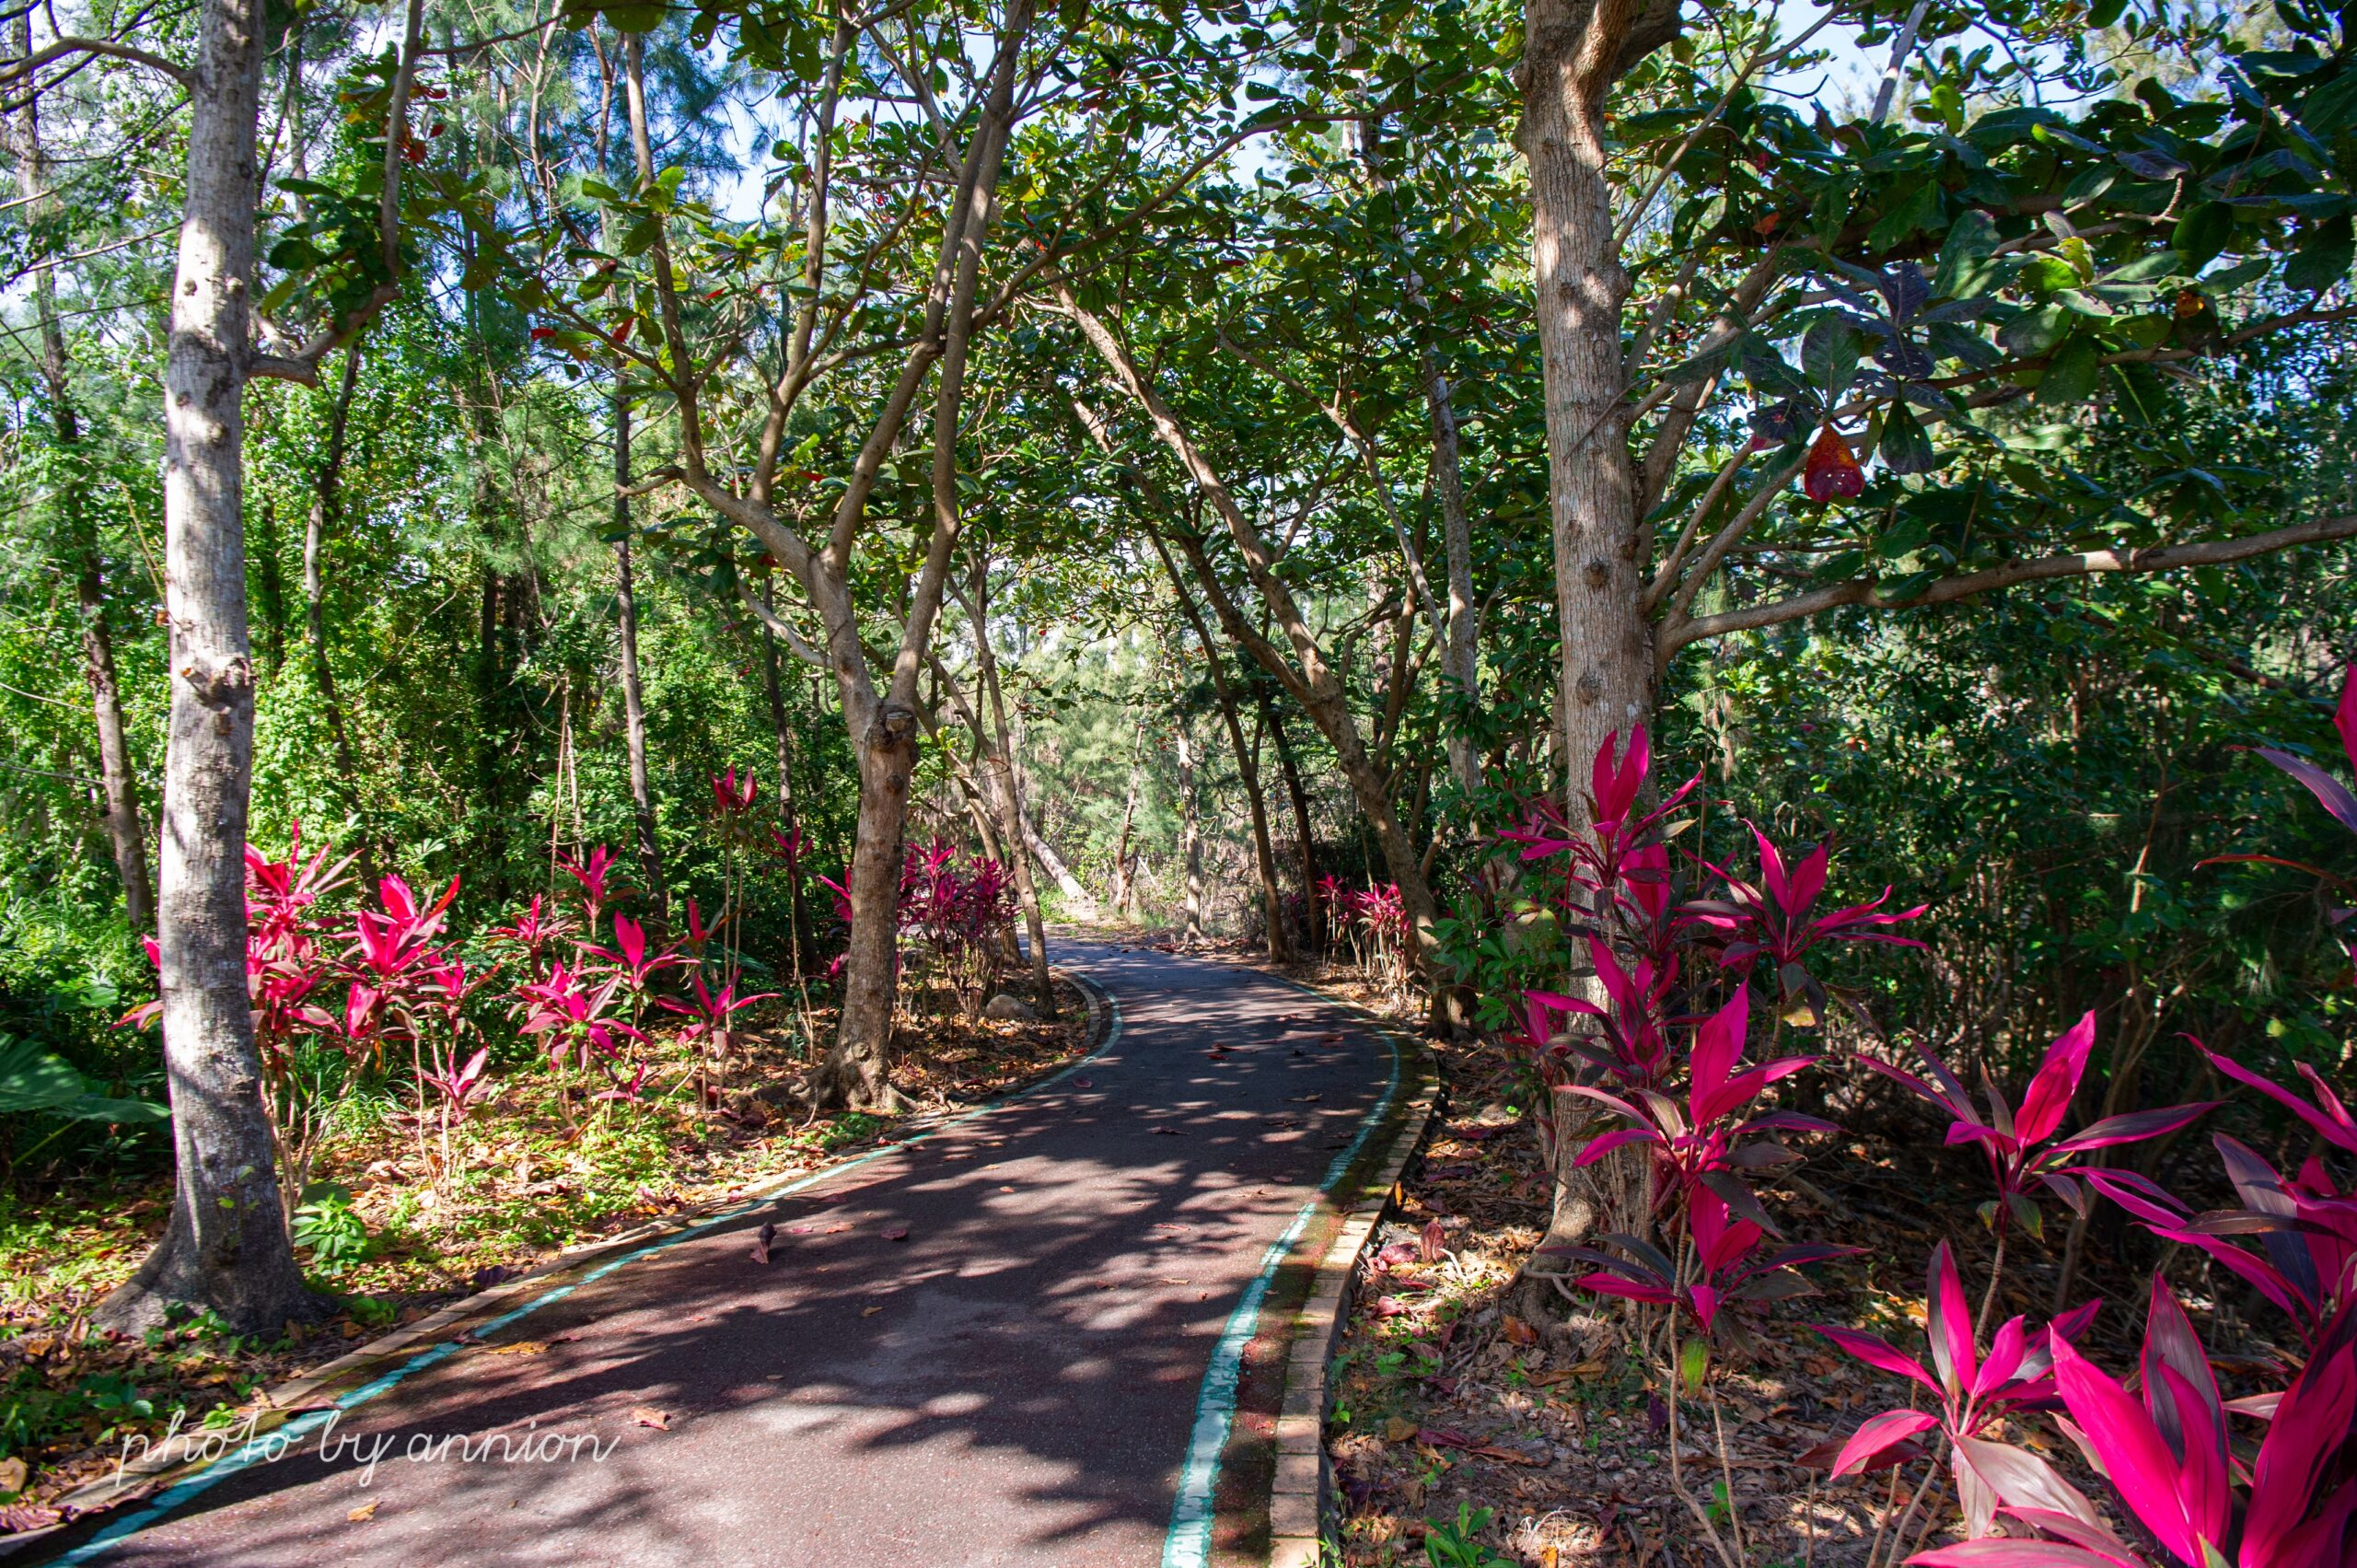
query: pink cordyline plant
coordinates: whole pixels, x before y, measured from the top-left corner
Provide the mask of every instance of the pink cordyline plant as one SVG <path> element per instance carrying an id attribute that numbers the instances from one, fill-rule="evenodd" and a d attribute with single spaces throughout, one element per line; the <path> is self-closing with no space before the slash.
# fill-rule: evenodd
<path id="1" fill-rule="evenodd" d="M 1816 913 L 1829 874 L 1829 847 L 1825 843 L 1815 844 L 1788 872 L 1784 855 L 1756 825 L 1747 824 L 1757 845 L 1760 868 L 1757 885 L 1713 864 L 1708 866 L 1724 887 L 1725 898 L 1691 901 L 1679 912 L 1683 918 L 1719 935 L 1721 965 L 1747 976 L 1764 960 L 1789 1005 L 1805 998 L 1810 1008 L 1805 1022 L 1821 1023 L 1826 1013 L 1825 991 L 1801 960 L 1813 947 L 1830 940 L 1879 943 L 1922 948 L 1925 944 L 1879 928 L 1922 917 L 1928 905 L 1893 912 L 1878 912 L 1892 894 L 1889 887 L 1871 901 Z"/>
<path id="2" fill-rule="evenodd" d="M 2357 1191 L 2343 1191 L 2319 1157 L 2309 1157 L 2294 1176 L 2283 1177 L 2265 1157 L 2223 1132 L 2212 1140 L 2243 1207 L 2195 1214 L 2172 1196 L 2127 1172 L 2087 1172 L 2087 1178 L 2163 1238 L 2195 1248 L 2247 1283 L 2289 1317 L 2303 1342 L 2312 1348 L 2321 1342 L 2331 1323 L 2357 1295 Z M 2294 1112 L 2328 1145 L 2357 1155 L 2357 1132 L 2345 1107 L 2310 1066 L 2302 1065 L 2316 1098 L 2313 1105 L 2217 1052 L 2206 1053 L 2223 1074 L 2259 1089 Z M 2235 1245 L 2232 1237 L 2257 1238 L 2259 1251 Z"/>
<path id="3" fill-rule="evenodd" d="M 604 908 L 629 890 L 619 886 L 609 887 L 609 877 L 619 862 L 609 848 L 602 844 L 592 847 L 579 861 L 560 856 L 558 864 L 578 885 L 584 913 L 586 934 L 595 936 Z"/>
<path id="4" fill-rule="evenodd" d="M 735 1014 L 757 1003 L 775 998 L 776 993 L 737 996 L 734 978 L 715 991 L 707 986 L 701 968 L 691 973 L 691 1003 L 659 997 L 657 1005 L 691 1020 L 681 1031 L 682 1040 L 702 1042 L 701 1061 L 707 1065 L 699 1071 L 700 1101 L 707 1103 L 725 1086 L 727 1067 L 736 1042 Z"/>
<path id="5" fill-rule="evenodd" d="M 2096 1018 L 2092 1009 L 2050 1045 L 2016 1108 L 2009 1106 L 1993 1083 L 1983 1081 L 1984 1112 L 1944 1063 L 1919 1043 L 1917 1049 L 1931 1075 L 1931 1082 L 1868 1055 L 1859 1060 L 1954 1118 L 1945 1139 L 1950 1146 L 1977 1142 L 1986 1156 L 1997 1195 L 1981 1206 L 1981 1217 L 1997 1237 L 1997 1253 L 1978 1322 L 1984 1326 L 2000 1287 L 2009 1228 L 2015 1224 L 2032 1236 L 2042 1235 L 2042 1215 L 2031 1191 L 2042 1185 L 2081 1215 L 2088 1211 L 2087 1182 L 2110 1194 L 2125 1189 L 2165 1200 L 2166 1195 L 2134 1172 L 2066 1168 L 2084 1154 L 2165 1135 L 2190 1123 L 2219 1103 L 2207 1101 L 2126 1113 L 2101 1121 L 2067 1140 L 2052 1141 L 2067 1116 L 2086 1067 L 2096 1035 Z"/>
<path id="6" fill-rule="evenodd" d="M 2012 1318 L 1998 1330 L 1985 1356 L 1980 1353 L 1970 1307 L 1949 1245 L 1942 1240 L 1932 1258 L 1926 1297 L 1930 1367 L 1902 1353 L 1876 1335 L 1836 1326 L 1814 1325 L 1814 1330 L 1864 1365 L 1911 1380 L 1931 1393 L 1934 1410 L 1890 1410 L 1866 1420 L 1835 1455 L 1831 1471 L 1837 1478 L 1912 1458 L 1921 1435 L 1937 1429 L 1947 1442 L 1956 1493 L 1974 1539 L 1989 1535 L 1998 1499 L 1997 1479 L 2025 1489 L 2045 1469 L 2044 1463 L 2024 1450 L 1990 1440 L 1985 1434 L 1995 1423 L 2055 1407 L 2054 1348 L 2078 1337 L 2094 1316 L 2098 1304 L 2087 1302 L 2046 1328 L 2031 1330 L 2024 1318 Z"/>
<path id="7" fill-rule="evenodd" d="M 1738 1168 L 1757 1168 L 1795 1157 L 1780 1142 L 1757 1136 L 1773 1131 L 1838 1132 L 1824 1120 L 1782 1109 L 1744 1115 L 1747 1107 L 1771 1084 L 1817 1062 L 1815 1056 L 1785 1056 L 1740 1072 L 1736 1070 L 1746 1043 L 1749 1001 L 1747 992 L 1739 988 L 1726 1005 L 1696 1029 L 1689 1061 L 1689 1082 L 1683 1107 L 1660 1089 L 1640 1089 L 1625 1098 L 1589 1085 L 1573 1085 L 1569 1092 L 1595 1101 L 1624 1118 L 1630 1124 L 1590 1140 L 1574 1159 L 1575 1166 L 1592 1165 L 1623 1145 L 1644 1145 L 1653 1156 L 1658 1200 L 1664 1206 L 1683 1205 L 1699 1187 L 1707 1186 L 1744 1217 L 1773 1232 L 1757 1200 L 1735 1174 Z"/>
<path id="8" fill-rule="evenodd" d="M 2052 1381 L 2068 1415 L 2055 1419 L 2174 1562 L 2191 1568 L 2346 1568 L 2357 1548 L 2350 1529 L 2357 1515 L 2357 1475 L 2351 1466 L 2351 1424 L 2357 1417 L 2357 1306 L 2343 1305 L 2292 1385 L 2278 1397 L 2225 1402 L 2210 1370 L 2210 1355 L 2165 1283 L 2155 1275 L 2142 1361 L 2140 1394 L 2133 1394 L 2064 1342 L 2054 1342 Z M 1979 1539 L 1918 1554 L 1909 1561 L 1931 1568 L 2152 1568 L 2154 1560 L 2106 1525 L 2091 1501 L 2044 1466 L 1988 1477 L 1999 1512 L 2045 1539 Z M 2246 1465 L 2230 1444 L 2228 1417 L 2237 1413 L 2268 1421 L 2255 1458 Z"/>
<path id="9" fill-rule="evenodd" d="M 1666 908 L 1669 865 L 1667 848 L 1658 836 L 1669 815 L 1701 785 L 1699 771 L 1648 813 L 1638 810 L 1651 766 L 1650 740 L 1643 726 L 1633 726 L 1626 750 L 1615 761 L 1620 737 L 1609 734 L 1593 759 L 1587 803 L 1590 826 L 1585 833 L 1573 832 L 1562 806 L 1547 798 L 1526 803 L 1524 826 L 1501 832 L 1500 838 L 1522 844 L 1525 862 L 1564 856 L 1566 881 L 1592 895 L 1599 905 L 1593 912 L 1600 922 L 1608 920 L 1615 905 L 1625 905 L 1647 921 L 1660 916 Z"/>

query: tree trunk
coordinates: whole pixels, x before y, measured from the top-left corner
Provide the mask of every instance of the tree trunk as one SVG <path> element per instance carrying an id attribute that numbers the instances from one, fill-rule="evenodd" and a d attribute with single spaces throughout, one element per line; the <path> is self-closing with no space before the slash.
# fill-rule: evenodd
<path id="1" fill-rule="evenodd" d="M 340 518 L 340 492 L 349 413 L 355 390 L 360 354 L 357 343 L 346 350 L 340 384 L 331 405 L 327 451 L 314 479 L 313 494 L 307 520 L 304 546 L 304 581 L 307 633 L 312 645 L 314 679 L 328 725 L 348 809 L 356 820 L 361 811 L 358 770 L 332 668 L 325 625 L 324 604 L 324 555 L 327 529 Z"/>
<path id="2" fill-rule="evenodd" d="M 273 1332 L 321 1312 L 294 1258 L 277 1187 L 273 1130 L 260 1094 L 261 1073 L 249 1009 L 244 866 L 253 735 L 253 676 L 248 636 L 242 525 L 242 389 L 246 380 L 258 181 L 255 143 L 263 44 L 259 0 L 206 0 L 200 20 L 188 135 L 187 175 L 166 369 L 166 545 L 171 681 L 158 930 L 162 1017 L 177 1167 L 172 1214 L 160 1243 L 96 1314 L 102 1325 L 133 1332 L 163 1324 L 168 1305 L 213 1311 L 235 1332 Z"/>
<path id="3" fill-rule="evenodd" d="M 994 803 L 1003 825 L 1002 832 L 1031 948 L 1030 957 L 1038 1010 L 1042 1017 L 1054 1018 L 1056 1012 L 1041 911 L 1032 867 L 1023 805 L 1011 753 L 1011 737 L 995 656 L 987 633 L 987 558 L 978 553 L 973 571 L 973 600 L 970 609 L 983 699 L 988 703 L 993 738 L 987 756 L 994 780 Z"/>
<path id="4" fill-rule="evenodd" d="M 1271 963 L 1291 963 L 1292 947 L 1283 920 L 1283 898 L 1269 829 L 1266 803 L 1253 749 L 1245 740 L 1234 692 L 1225 671 L 1223 655 L 1209 636 L 1208 629 L 1168 552 L 1157 535 L 1153 540 L 1184 616 L 1203 651 L 1240 778 L 1247 795 L 1257 875 L 1261 887 L 1266 927 L 1266 948 Z"/>
<path id="5" fill-rule="evenodd" d="M 1127 921 L 1134 919 L 1134 890 L 1132 838 L 1135 812 L 1140 797 L 1143 779 L 1142 747 L 1144 724 L 1141 718 L 1133 733 L 1133 750 L 1117 847 L 1113 900 L 1116 918 Z"/>
<path id="6" fill-rule="evenodd" d="M 1285 726 L 1278 721 L 1276 704 L 1269 701 L 1269 693 L 1264 690 L 1255 692 L 1260 705 L 1260 722 L 1268 726 L 1269 738 L 1277 747 L 1277 773 L 1285 781 L 1285 797 L 1293 803 L 1293 829 L 1301 860 L 1302 939 L 1315 948 L 1319 943 L 1318 902 L 1318 834 L 1309 822 L 1309 791 L 1301 784 L 1301 765 L 1294 760 L 1293 742 L 1285 737 Z"/>
<path id="7" fill-rule="evenodd" d="M 909 708 L 880 704 L 869 724 L 854 731 L 860 779 L 860 802 L 852 862 L 847 879 L 852 912 L 838 1037 L 813 1080 L 813 1097 L 819 1103 L 866 1109 L 898 1109 L 905 1101 L 889 1082 L 890 1046 L 899 964 L 898 912 L 909 786 L 915 758 L 916 713 Z"/>
<path id="8" fill-rule="evenodd" d="M 631 538 L 633 525 L 628 487 L 631 482 L 631 419 L 629 399 L 619 366 L 613 396 L 613 468 L 616 489 L 614 509 L 617 612 L 624 703 L 628 764 L 637 838 L 638 859 L 651 909 L 668 914 L 662 861 L 648 768 L 645 712 L 639 656 Z"/>
<path id="9" fill-rule="evenodd" d="M 1039 833 L 1027 810 L 1021 820 L 1021 829 L 1026 845 L 1041 868 L 1056 882 L 1061 894 L 1079 919 L 1089 923 L 1097 920 L 1099 913 L 1096 900 L 1053 848 Z"/>
<path id="10" fill-rule="evenodd" d="M 1442 515 L 1448 597 L 1445 666 L 1470 710 L 1479 706 L 1478 640 L 1470 557 L 1470 527 L 1462 482 L 1459 441 L 1450 387 L 1435 354 L 1426 348 L 1422 365 L 1427 410 L 1433 434 L 1433 482 Z M 1451 726 L 1446 742 L 1451 772 L 1462 792 L 1470 798 L 1480 784 L 1480 765 L 1471 738 L 1457 726 Z"/>
<path id="11" fill-rule="evenodd" d="M 1193 753 L 1184 718 L 1176 725 L 1176 740 L 1178 776 L 1182 807 L 1180 849 L 1184 874 L 1184 917 L 1182 943 L 1190 947 L 1202 938 L 1201 912 L 1202 874 L 1200 830 Z"/>
<path id="12" fill-rule="evenodd" d="M 1567 783 L 1567 820 L 1574 836 L 1590 827 L 1585 787 L 1589 761 L 1608 738 L 1650 718 L 1655 698 L 1652 630 L 1642 608 L 1647 583 L 1631 459 L 1621 311 L 1631 285 L 1620 259 L 1608 173 L 1605 96 L 1615 73 L 1676 31 L 1676 14 L 1584 0 L 1526 0 L 1526 55 L 1517 74 L 1524 110 L 1515 138 L 1529 166 L 1534 212 L 1534 268 L 1548 442 L 1555 576 L 1561 639 L 1560 723 Z M 1628 1149 L 1584 1167 L 1573 1167 L 1595 1119 L 1575 1097 L 1558 1096 L 1553 1215 L 1544 1246 L 1576 1244 L 1596 1230 L 1642 1231 L 1645 1209 L 1643 1156 Z"/>
<path id="13" fill-rule="evenodd" d="M 273 680 L 283 673 L 285 651 L 286 625 L 285 601 L 280 557 L 282 542 L 273 500 L 265 494 L 257 521 L 252 565 L 260 598 L 263 627 L 263 655 L 268 674 Z"/>
<path id="14" fill-rule="evenodd" d="M 106 618 L 103 563 L 97 529 L 83 499 L 81 475 L 70 467 L 57 495 L 75 586 L 87 684 L 99 738 L 104 823 L 131 929 L 145 934 L 154 918 L 154 896 L 134 775 L 126 742 L 111 635 Z M 80 446 L 78 418 L 68 379 L 66 346 L 56 308 L 53 271 L 43 266 L 34 272 L 34 290 L 41 354 L 41 368 L 60 448 L 70 455 Z M 37 215 L 46 203 L 47 169 L 40 141 L 37 96 L 28 90 L 18 118 L 19 186 Z M 19 14 L 16 32 L 19 59 L 31 54 L 30 8 Z"/>

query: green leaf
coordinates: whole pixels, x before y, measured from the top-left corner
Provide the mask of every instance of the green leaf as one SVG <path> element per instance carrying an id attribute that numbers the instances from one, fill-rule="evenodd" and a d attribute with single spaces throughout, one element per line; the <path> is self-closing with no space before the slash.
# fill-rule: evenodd
<path id="1" fill-rule="evenodd" d="M 2021 315 L 1998 329 L 1997 344 L 2009 354 L 2019 357 L 2034 358 L 2057 347 L 2071 328 L 2072 313 L 2059 304 L 2050 304 Z"/>
<path id="2" fill-rule="evenodd" d="M 2357 234 L 2349 216 L 2344 215 L 2312 226 L 2304 234 L 2300 246 L 2283 271 L 2284 286 L 2296 292 L 2316 294 L 2327 291 L 2345 279 L 2357 257 Z"/>
<path id="3" fill-rule="evenodd" d="M 1933 285 L 1936 296 L 1952 299 L 1980 291 L 1987 269 L 1979 265 L 1991 253 L 1999 240 L 1994 222 L 1985 211 L 1971 208 L 1954 222 L 1941 249 Z"/>
<path id="4" fill-rule="evenodd" d="M 43 1051 L 29 1041 L 0 1036 L 0 1114 L 42 1113 L 66 1120 L 116 1122 L 161 1121 L 169 1116 L 165 1106 L 149 1100 L 116 1098 L 97 1095 L 80 1073 L 64 1059 Z"/>
<path id="5" fill-rule="evenodd" d="M 1877 452 L 1892 472 L 1912 475 L 1927 472 L 1936 466 L 1936 453 L 1922 424 L 1903 403 L 1892 402 L 1886 415 Z"/>
<path id="6" fill-rule="evenodd" d="M 2084 334 L 2073 338 L 2056 353 L 2037 390 L 2037 401 L 2050 407 L 2083 402 L 2093 394 L 2100 367 L 2097 347 L 2093 337 Z"/>
<path id="7" fill-rule="evenodd" d="M 1871 250 L 1885 251 L 1894 248 L 1918 231 L 1937 227 L 1944 207 L 1943 193 L 1936 180 L 1928 180 L 1896 203 L 1870 230 L 1866 243 Z"/>
<path id="8" fill-rule="evenodd" d="M 2233 227 L 2232 210 L 2221 202 L 2206 202 L 2192 208 L 2177 225 L 2171 238 L 2171 248 L 2183 256 L 2188 271 L 2197 271 L 2219 255 L 2231 238 Z"/>

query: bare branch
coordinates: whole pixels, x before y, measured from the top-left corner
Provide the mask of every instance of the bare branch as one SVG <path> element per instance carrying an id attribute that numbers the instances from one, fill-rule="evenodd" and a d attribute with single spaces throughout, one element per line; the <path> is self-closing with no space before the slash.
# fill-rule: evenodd
<path id="1" fill-rule="evenodd" d="M 1951 602 L 2020 583 L 2116 572 L 2157 572 L 2246 560 L 2305 544 L 2357 537 L 2357 514 L 2323 519 L 2235 539 L 2134 549 L 2065 553 L 2010 563 L 1940 581 L 1912 598 L 1885 599 L 1875 578 L 1857 579 L 1745 609 L 1689 620 L 1661 632 L 1656 644 L 1662 662 L 1688 643 L 1797 620 L 1846 604 L 1875 609 L 1914 608 Z"/>

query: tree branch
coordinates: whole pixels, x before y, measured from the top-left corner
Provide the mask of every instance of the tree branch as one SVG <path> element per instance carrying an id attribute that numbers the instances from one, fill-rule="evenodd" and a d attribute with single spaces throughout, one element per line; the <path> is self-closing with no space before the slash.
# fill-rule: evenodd
<path id="1" fill-rule="evenodd" d="M 1663 662 L 1688 643 L 1797 620 L 1846 604 L 1875 609 L 1916 608 L 1951 602 L 2020 583 L 2117 572 L 2154 572 L 2241 561 L 2305 544 L 2357 537 L 2357 514 L 2323 519 L 2235 539 L 2135 549 L 2067 553 L 2013 563 L 1935 583 L 1912 598 L 1890 599 L 1880 596 L 1877 579 L 1861 578 L 1737 610 L 1690 619 L 1657 634 L 1658 658 Z"/>

